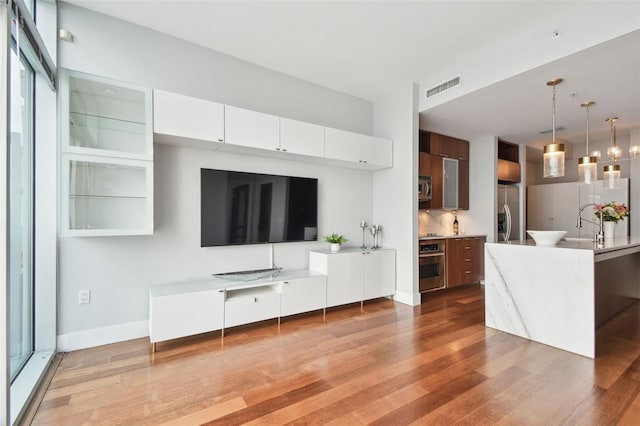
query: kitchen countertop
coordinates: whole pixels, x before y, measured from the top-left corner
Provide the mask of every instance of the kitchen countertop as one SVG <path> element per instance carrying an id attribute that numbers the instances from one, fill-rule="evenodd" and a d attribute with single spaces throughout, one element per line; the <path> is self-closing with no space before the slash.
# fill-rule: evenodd
<path id="1" fill-rule="evenodd" d="M 593 251 L 595 255 L 614 252 L 617 251 L 622 250 L 626 251 L 630 249 L 636 249 L 640 251 L 640 237 L 618 237 L 611 240 L 605 239 L 604 243 L 602 247 L 597 246 L 595 242 L 587 240 L 588 241 L 571 241 L 561 240 L 557 245 L 551 246 L 540 246 L 545 248 L 589 250 Z M 535 240 L 530 239 L 524 240 L 492 243 L 496 244 L 518 246 L 536 246 Z"/>
<path id="2" fill-rule="evenodd" d="M 425 236 L 419 237 L 419 240 L 435 240 L 446 239 L 467 238 L 473 238 L 482 237 L 486 238 L 486 235 L 482 234 L 461 234 L 457 235 L 451 235 L 429 236 Z"/>

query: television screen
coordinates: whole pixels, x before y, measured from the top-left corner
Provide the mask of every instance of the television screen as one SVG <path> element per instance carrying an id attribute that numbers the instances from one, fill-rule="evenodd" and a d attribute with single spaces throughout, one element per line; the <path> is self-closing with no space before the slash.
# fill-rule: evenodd
<path id="1" fill-rule="evenodd" d="M 201 247 L 229 245 L 305 241 L 317 241 L 317 179 L 209 169 L 201 169 Z"/>

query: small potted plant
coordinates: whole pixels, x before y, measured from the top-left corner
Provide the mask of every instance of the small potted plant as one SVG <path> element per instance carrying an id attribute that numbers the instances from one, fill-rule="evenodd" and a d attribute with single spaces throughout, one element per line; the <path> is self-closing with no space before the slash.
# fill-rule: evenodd
<path id="1" fill-rule="evenodd" d="M 332 233 L 334 234 L 324 236 L 324 241 L 331 244 L 331 251 L 339 251 L 341 247 L 341 244 L 345 243 L 349 240 L 342 235 L 336 233 Z"/>

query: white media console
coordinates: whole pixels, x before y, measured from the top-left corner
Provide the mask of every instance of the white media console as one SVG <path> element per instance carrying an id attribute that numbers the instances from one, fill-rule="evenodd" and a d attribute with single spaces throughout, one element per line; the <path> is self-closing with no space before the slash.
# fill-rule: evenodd
<path id="1" fill-rule="evenodd" d="M 159 285 L 149 288 L 149 324 L 150 340 L 154 353 L 158 342 L 218 330 L 223 338 L 225 328 L 271 319 L 279 319 L 287 316 L 326 308 L 381 297 L 392 297 L 395 292 L 395 249 L 385 249 L 366 251 L 348 249 L 338 252 L 320 250 L 310 252 L 310 270 L 296 271 L 285 271 L 273 277 L 260 278 L 252 281 L 233 281 L 217 278 L 193 282 Z"/>

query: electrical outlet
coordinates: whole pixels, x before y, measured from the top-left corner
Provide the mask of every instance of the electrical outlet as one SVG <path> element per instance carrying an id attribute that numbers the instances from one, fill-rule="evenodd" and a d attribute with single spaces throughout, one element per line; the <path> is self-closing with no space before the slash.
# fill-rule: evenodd
<path id="1" fill-rule="evenodd" d="M 90 290 L 80 290 L 78 294 L 78 303 L 81 304 L 89 304 L 91 300 L 91 294 Z"/>

